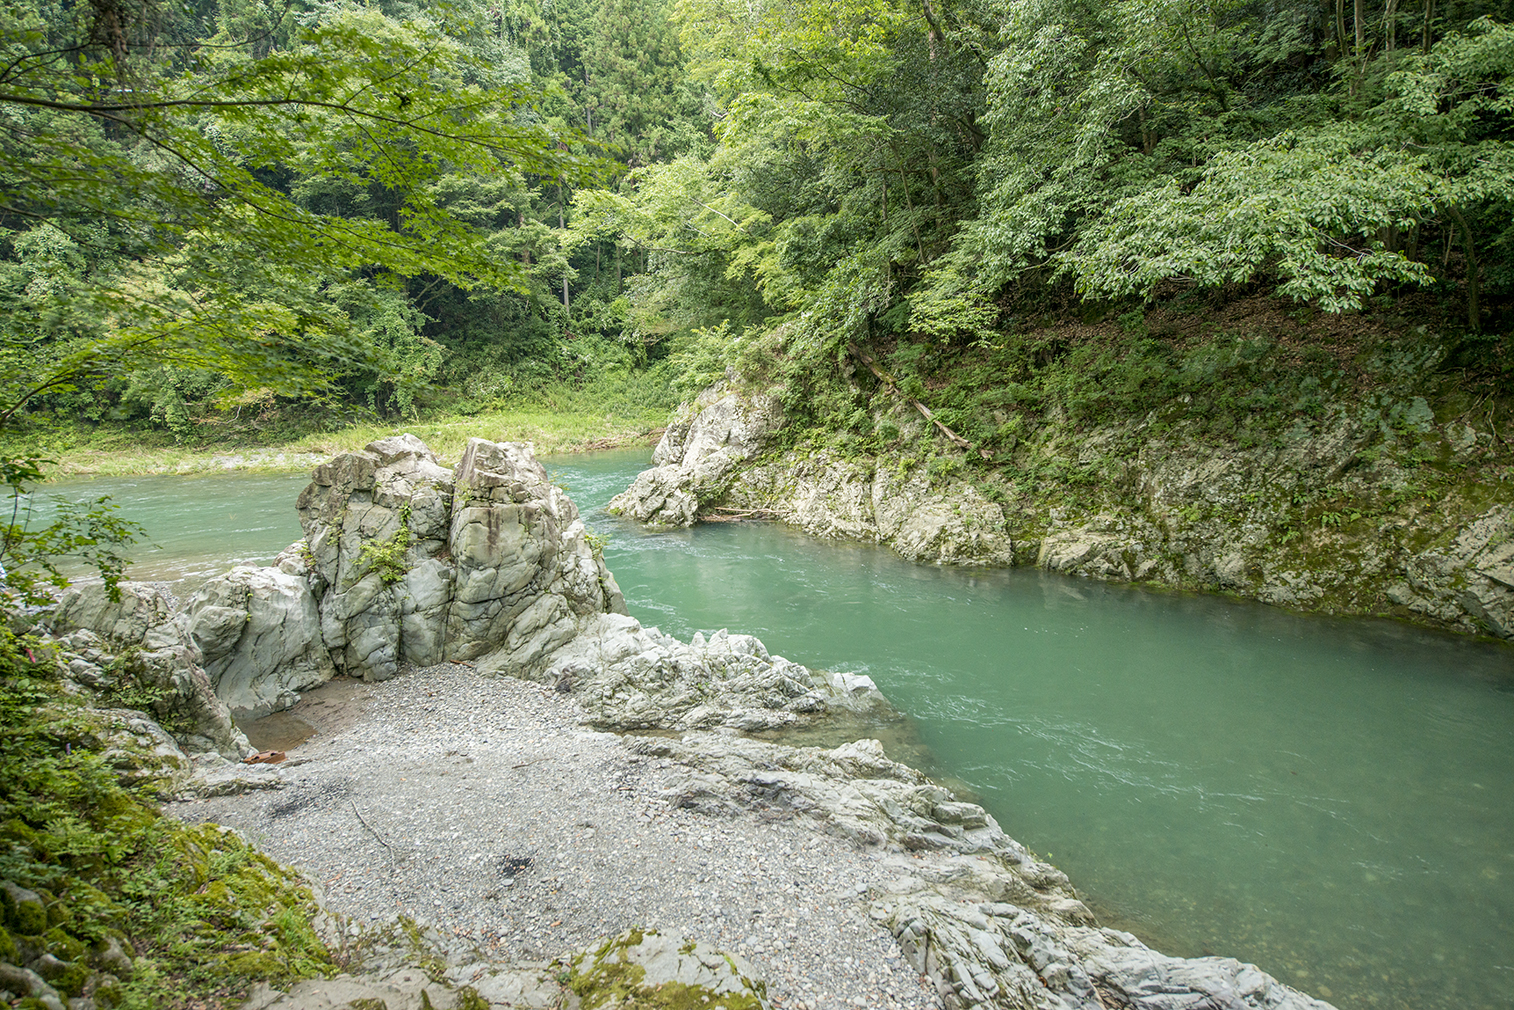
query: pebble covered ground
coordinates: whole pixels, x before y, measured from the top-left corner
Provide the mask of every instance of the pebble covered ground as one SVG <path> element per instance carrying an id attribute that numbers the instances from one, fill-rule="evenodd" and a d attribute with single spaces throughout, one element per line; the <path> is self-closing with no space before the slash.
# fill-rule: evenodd
<path id="1" fill-rule="evenodd" d="M 898 875 L 879 852 L 865 851 L 789 820 L 768 820 L 754 813 L 716 818 L 673 806 L 665 796 L 670 759 L 638 756 L 616 735 L 583 730 L 572 697 L 531 682 L 481 677 L 466 666 L 446 664 L 375 684 L 337 682 L 313 693 L 293 712 L 317 729 L 281 766 L 284 789 L 174 803 L 169 812 L 187 821 L 212 820 L 235 827 L 276 859 L 303 869 L 325 886 L 329 907 L 360 922 L 379 925 L 401 913 L 476 945 L 490 960 L 538 960 L 586 949 L 634 925 L 682 934 L 744 955 L 767 981 L 774 1006 L 812 1010 L 939 1007 L 936 991 L 905 963 L 891 934 L 868 917 L 863 892 Z"/>

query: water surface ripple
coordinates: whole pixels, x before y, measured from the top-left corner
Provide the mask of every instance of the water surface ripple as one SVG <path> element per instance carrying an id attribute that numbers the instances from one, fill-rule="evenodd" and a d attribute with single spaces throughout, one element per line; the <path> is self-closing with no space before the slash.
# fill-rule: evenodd
<path id="1" fill-rule="evenodd" d="M 1104 918 L 1175 954 L 1238 956 L 1342 1007 L 1508 1008 L 1514 995 L 1514 650 L 1379 622 L 1305 618 L 1260 605 L 1086 581 L 1030 571 L 974 571 L 915 565 L 867 545 L 817 542 L 774 524 L 730 524 L 654 534 L 593 510 L 625 486 L 642 459 L 608 455 L 551 461 L 597 530 L 611 534 L 606 557 L 636 615 L 681 637 L 722 627 L 758 634 L 774 652 L 810 665 L 868 673 L 917 723 L 937 774 L 965 784 L 1015 836 L 1061 865 Z"/>
<path id="2" fill-rule="evenodd" d="M 1258 605 L 1072 579 L 1030 571 L 975 571 L 914 565 L 876 547 L 815 541 L 775 524 L 724 524 L 656 534 L 606 516 L 600 507 L 646 464 L 645 451 L 554 458 L 546 463 L 609 544 L 604 553 L 637 617 L 680 637 L 723 627 L 759 635 L 773 652 L 812 666 L 868 673 L 915 722 L 931 756 L 931 772 L 971 791 L 1013 835 L 1065 869 L 1101 917 L 1172 953 L 1235 955 L 1342 1007 L 1506 1008 L 1514 1004 L 1514 650 L 1379 622 L 1311 619 Z M 115 494 L 163 547 L 134 577 L 189 578 L 241 560 L 265 561 L 299 534 L 291 503 L 304 478 L 226 476 L 97 481 L 64 490 Z"/>

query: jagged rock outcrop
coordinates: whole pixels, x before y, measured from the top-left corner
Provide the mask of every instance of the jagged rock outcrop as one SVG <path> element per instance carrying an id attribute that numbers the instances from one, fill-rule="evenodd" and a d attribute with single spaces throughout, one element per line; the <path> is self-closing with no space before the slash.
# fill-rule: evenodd
<path id="1" fill-rule="evenodd" d="M 608 509 L 657 526 L 691 526 L 711 505 L 770 514 L 815 536 L 859 539 L 886 544 L 910 560 L 977 565 L 1012 564 L 1015 544 L 1005 530 L 1005 516 L 1000 507 L 969 486 L 939 489 L 924 472 L 907 473 L 839 460 L 821 452 L 812 456 L 790 453 L 770 462 L 761 459 L 785 421 L 776 399 L 760 394 L 737 394 L 724 381 L 704 393 L 669 425 L 653 454 L 653 468 L 641 473 L 629 489 L 611 501 Z"/>
<path id="2" fill-rule="evenodd" d="M 234 760 L 253 752 L 244 734 L 235 727 L 227 705 L 216 693 L 213 682 L 201 665 L 201 655 L 193 640 L 173 617 L 170 600 L 159 587 L 121 581 L 118 599 L 112 600 L 102 584 L 83 584 L 66 589 L 45 622 L 50 631 L 75 648 L 63 657 L 76 681 L 102 692 L 139 700 L 158 723 L 169 728 L 178 744 L 189 754 L 213 752 Z"/>
<path id="3" fill-rule="evenodd" d="M 704 392 L 670 424 L 653 452 L 653 468 L 643 472 L 630 489 L 610 502 L 609 511 L 656 525 L 682 528 L 693 524 L 702 503 L 721 497 L 738 469 L 764 452 L 784 422 L 781 406 L 774 398 L 761 394 L 745 396 L 730 389 L 729 382 L 722 381 Z"/>
<path id="4" fill-rule="evenodd" d="M 202 654 L 201 664 L 235 719 L 254 719 L 294 704 L 300 692 L 330 680 L 336 669 L 323 642 L 316 601 L 305 578 L 280 569 L 239 566 L 227 574 L 211 579 L 188 600 L 175 619 Z"/>
<path id="5" fill-rule="evenodd" d="M 747 731 L 769 730 L 840 712 L 865 713 L 880 707 L 881 697 L 868 677 L 816 672 L 772 655 L 753 637 L 719 633 L 684 644 L 627 616 L 619 588 L 590 543 L 576 508 L 525 446 L 471 439 L 455 471 L 444 470 L 421 440 L 405 435 L 374 442 L 362 452 L 339 455 L 318 468 L 296 504 L 307 536 L 267 568 L 239 568 L 209 583 L 191 598 L 174 623 L 197 651 L 220 696 L 244 719 L 289 706 L 305 690 L 339 672 L 372 680 L 388 679 L 405 663 L 423 667 L 445 661 L 472 661 L 481 671 L 545 680 L 581 696 L 596 726 L 625 729 L 734 728 Z"/>
<path id="6" fill-rule="evenodd" d="M 1026 1010 L 1104 1010 L 1117 1006 L 1181 1010 L 1329 1010 L 1329 1005 L 1282 984 L 1254 966 L 1225 957 L 1175 958 L 1153 951 L 1127 932 L 1099 927 L 1062 872 L 1035 857 L 1007 835 L 981 806 L 960 801 L 913 769 L 888 759 L 877 740 L 862 740 L 830 750 L 774 744 L 722 735 L 691 733 L 678 740 L 643 738 L 632 745 L 640 753 L 671 759 L 682 771 L 665 793 L 670 802 L 718 817 L 741 809 L 801 819 L 817 830 L 881 852 L 880 858 L 899 873 L 891 882 L 866 893 L 871 918 L 890 927 L 910 964 L 933 980 L 944 1006 L 1022 1008 Z"/>
<path id="7" fill-rule="evenodd" d="M 769 653 L 756 637 L 719 631 L 707 638 L 698 632 L 687 645 L 627 616 L 605 615 L 586 625 L 579 634 L 551 655 L 538 677 L 573 692 L 586 714 L 586 722 L 598 728 L 620 730 L 729 728 L 747 732 L 781 729 L 817 715 L 875 712 L 887 706 L 870 678 L 853 674 L 817 672 Z M 513 655 L 502 652 L 500 658 L 513 662 Z"/>
<path id="8" fill-rule="evenodd" d="M 547 657 L 602 615 L 626 613 L 621 591 L 588 540 L 576 508 L 526 447 L 472 439 L 455 471 L 444 469 L 421 440 L 406 434 L 373 442 L 361 452 L 342 454 L 319 466 L 296 504 L 307 537 L 265 568 L 242 566 L 207 583 L 177 612 L 160 588 L 120 582 L 120 600 L 111 600 L 101 584 L 85 584 L 66 591 L 47 620 L 56 635 L 83 629 L 129 655 L 134 687 L 153 693 L 151 712 L 190 754 L 211 751 L 236 760 L 252 752 L 232 719 L 258 717 L 291 705 L 308 689 L 339 673 L 375 680 L 393 677 L 402 662 L 422 666 L 488 657 L 486 668 L 520 674 L 539 673 Z M 109 690 L 111 678 L 83 658 L 82 675 Z"/>
<path id="9" fill-rule="evenodd" d="M 337 671 L 367 679 L 391 678 L 403 661 L 424 667 L 445 660 L 471 660 L 504 647 L 523 666 L 571 638 L 583 618 L 605 612 L 624 612 L 624 602 L 614 580 L 588 542 L 575 505 L 553 484 L 527 447 L 471 439 L 455 471 L 444 470 L 421 440 L 404 435 L 371 443 L 363 452 L 342 454 L 319 467 L 297 503 L 307 548 L 284 556 L 281 567 L 304 578 L 318 604 L 322 638 Z"/>

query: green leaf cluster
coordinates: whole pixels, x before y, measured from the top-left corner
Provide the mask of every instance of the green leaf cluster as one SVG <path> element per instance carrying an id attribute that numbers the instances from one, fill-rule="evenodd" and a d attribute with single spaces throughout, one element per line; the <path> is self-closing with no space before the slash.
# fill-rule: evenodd
<path id="1" fill-rule="evenodd" d="M 715 149 L 634 170 L 620 189 L 579 193 L 577 226 L 594 235 L 612 234 L 646 254 L 647 276 L 633 284 L 630 317 L 639 331 L 694 348 L 721 332 L 732 344 L 769 335 L 812 367 L 836 358 L 849 342 L 910 341 L 937 348 L 997 341 L 1022 318 L 1080 303 L 1126 309 L 1190 291 L 1266 293 L 1335 314 L 1361 311 L 1376 297 L 1426 291 L 1467 333 L 1504 328 L 1514 281 L 1508 249 L 1514 188 L 1509 82 L 1514 79 L 1514 7 L 1506 3 L 1425 4 L 1418 9 L 1230 0 L 967 0 L 911 6 L 872 0 L 822 5 L 681 0 L 675 9 L 691 76 L 709 86 L 721 110 Z"/>
<path id="2" fill-rule="evenodd" d="M 280 983 L 333 972 L 336 964 L 309 927 L 316 907 L 309 888 L 293 873 L 271 862 L 234 833 L 210 824 L 192 828 L 158 815 L 151 792 L 156 780 L 150 773 L 129 787 L 122 782 L 122 752 L 96 714 L 77 696 L 64 693 L 56 658 L 48 645 L 0 626 L 0 877 L 40 893 L 45 904 L 46 922 L 25 922 L 7 915 L 0 946 L 14 942 L 12 933 L 64 960 L 90 964 L 93 950 L 113 939 L 135 956 L 132 970 L 104 997 L 129 1010 L 234 1002 L 261 979 Z M 76 973 L 55 984 L 75 991 L 82 978 Z"/>

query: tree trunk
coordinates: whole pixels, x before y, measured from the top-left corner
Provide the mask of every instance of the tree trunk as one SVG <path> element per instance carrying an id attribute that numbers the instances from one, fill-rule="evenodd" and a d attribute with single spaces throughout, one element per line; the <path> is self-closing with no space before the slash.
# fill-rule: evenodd
<path id="1" fill-rule="evenodd" d="M 569 293 L 568 268 L 565 260 L 564 272 L 562 283 L 562 298 L 565 314 L 569 311 Z M 559 183 L 559 230 L 565 230 L 565 215 L 563 183 L 560 176 Z"/>
<path id="2" fill-rule="evenodd" d="M 1399 0 L 1386 0 L 1384 16 L 1385 36 L 1385 52 L 1390 53 L 1394 51 L 1396 43 L 1396 14 Z"/>
<path id="3" fill-rule="evenodd" d="M 1429 53 L 1431 46 L 1431 34 L 1433 14 L 1433 0 L 1426 0 L 1425 4 L 1422 37 L 1422 52 Z"/>
<path id="4" fill-rule="evenodd" d="M 1471 229 L 1460 209 L 1453 205 L 1448 209 L 1456 221 L 1462 233 L 1467 275 L 1467 308 L 1469 328 L 1474 332 L 1480 332 L 1480 270 Z"/>
<path id="5" fill-rule="evenodd" d="M 1365 33 L 1365 0 L 1354 0 L 1354 48 L 1355 76 L 1351 88 L 1353 96 L 1359 91 L 1365 76 L 1367 53 Z"/>

